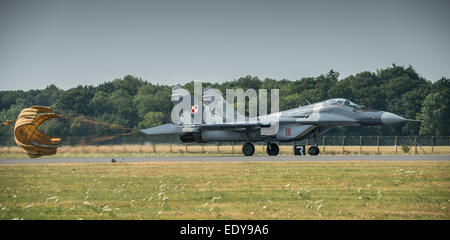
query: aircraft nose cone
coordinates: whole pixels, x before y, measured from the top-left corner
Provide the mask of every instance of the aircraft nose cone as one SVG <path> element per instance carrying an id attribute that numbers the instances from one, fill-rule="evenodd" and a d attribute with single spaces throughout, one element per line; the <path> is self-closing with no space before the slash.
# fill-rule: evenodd
<path id="1" fill-rule="evenodd" d="M 395 114 L 388 112 L 384 112 L 381 116 L 381 120 L 383 124 L 388 125 L 402 122 L 406 120 L 406 119 Z"/>

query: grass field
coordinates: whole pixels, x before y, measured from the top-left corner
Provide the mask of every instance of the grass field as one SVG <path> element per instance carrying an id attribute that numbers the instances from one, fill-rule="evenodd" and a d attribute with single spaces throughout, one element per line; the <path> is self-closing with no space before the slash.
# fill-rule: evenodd
<path id="1" fill-rule="evenodd" d="M 234 154 L 238 155 L 242 155 L 241 150 L 243 145 L 224 145 L 220 146 L 210 145 L 179 145 L 160 144 L 156 145 L 112 145 L 90 146 L 63 146 L 59 148 L 57 154 L 49 157 L 56 158 L 79 157 L 113 157 L 164 156 L 209 155 L 213 156 Z M 321 155 L 339 154 L 352 155 L 362 154 L 367 155 L 384 154 L 393 155 L 416 154 L 416 150 L 413 146 L 405 153 L 400 145 L 397 150 L 392 146 L 343 146 L 320 146 Z M 0 158 L 27 158 L 27 155 L 18 147 L 0 147 Z M 421 147 L 417 146 L 417 154 L 450 154 L 450 146 L 425 146 Z M 280 155 L 293 155 L 293 146 L 280 146 Z M 255 145 L 255 155 L 266 155 L 266 146 L 262 145 Z"/>
<path id="2" fill-rule="evenodd" d="M 0 165 L 0 219 L 445 219 L 449 220 L 450 188 L 450 161 L 440 162 L 355 162 L 223 162 L 193 163 L 185 162 L 169 163 L 48 164 L 8 165 Z"/>

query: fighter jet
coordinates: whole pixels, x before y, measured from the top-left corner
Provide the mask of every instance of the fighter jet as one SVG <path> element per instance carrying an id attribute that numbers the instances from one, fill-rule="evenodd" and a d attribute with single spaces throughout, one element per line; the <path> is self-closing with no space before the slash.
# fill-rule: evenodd
<path id="1" fill-rule="evenodd" d="M 308 154 L 313 155 L 319 155 L 319 148 L 317 142 L 317 137 L 333 127 L 344 126 L 357 126 L 361 127 L 375 125 L 389 125 L 409 121 L 419 121 L 415 120 L 406 119 L 390 112 L 375 110 L 360 106 L 344 98 L 335 98 L 324 101 L 258 117 L 251 122 L 247 119 L 241 122 L 224 123 L 178 124 L 167 124 L 147 129 L 141 130 L 144 133 L 151 135 L 178 134 L 182 142 L 196 142 L 200 143 L 215 142 L 244 142 L 242 149 L 242 153 L 246 156 L 251 156 L 255 151 L 254 142 L 265 142 L 267 145 L 267 154 L 273 156 L 279 154 L 279 147 L 277 143 L 282 142 L 286 142 L 299 141 L 312 136 L 315 140 L 313 145 L 308 148 Z M 261 130 L 273 128 L 275 122 L 277 126 L 276 131 L 269 134 L 262 134 Z"/>

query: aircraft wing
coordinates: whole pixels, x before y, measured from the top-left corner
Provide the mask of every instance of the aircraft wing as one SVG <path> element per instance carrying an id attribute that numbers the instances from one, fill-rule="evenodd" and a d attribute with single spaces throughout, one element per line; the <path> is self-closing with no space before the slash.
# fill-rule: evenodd
<path id="1" fill-rule="evenodd" d="M 182 129 L 177 126 L 178 125 L 172 124 L 165 124 L 160 126 L 159 126 L 141 130 L 141 132 L 142 132 L 149 135 L 161 135 L 178 134 L 182 132 Z"/>
<path id="2" fill-rule="evenodd" d="M 219 124 L 187 124 L 178 126 L 174 124 L 166 124 L 159 126 L 141 130 L 144 133 L 150 135 L 160 135 L 179 134 L 185 132 L 189 132 L 193 130 L 196 131 L 203 129 L 240 129 L 244 128 L 263 127 L 270 127 L 270 124 L 256 123 L 223 123 Z"/>
<path id="3" fill-rule="evenodd" d="M 243 128 L 262 127 L 269 127 L 270 125 L 271 124 L 255 123 L 222 123 L 218 124 L 203 124 L 195 125 L 195 127 L 197 127 L 201 129 L 222 129 L 239 128 Z"/>

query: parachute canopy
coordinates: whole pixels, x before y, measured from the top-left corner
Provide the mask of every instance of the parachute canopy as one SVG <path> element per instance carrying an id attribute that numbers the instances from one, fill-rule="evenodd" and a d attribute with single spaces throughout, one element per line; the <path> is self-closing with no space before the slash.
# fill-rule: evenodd
<path id="1" fill-rule="evenodd" d="M 34 158 L 46 155 L 52 155 L 56 153 L 57 147 L 61 140 L 61 138 L 57 138 L 49 136 L 45 134 L 38 130 L 38 127 L 45 121 L 52 118 L 58 118 L 58 115 L 52 112 L 51 108 L 42 106 L 32 106 L 32 107 L 23 109 L 19 115 L 15 123 L 14 130 L 14 134 L 15 140 L 17 145 L 22 148 L 29 157 Z"/>

